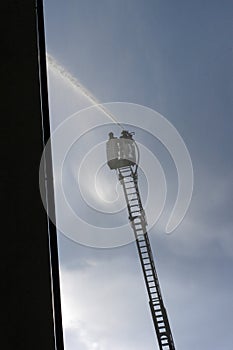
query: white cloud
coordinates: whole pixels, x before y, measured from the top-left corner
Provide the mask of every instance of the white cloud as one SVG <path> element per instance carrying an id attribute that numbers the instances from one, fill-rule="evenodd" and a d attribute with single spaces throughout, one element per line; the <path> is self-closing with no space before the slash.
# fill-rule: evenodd
<path id="1" fill-rule="evenodd" d="M 143 342 L 146 349 L 153 349 L 155 340 L 154 337 L 152 323 L 150 317 L 146 293 L 141 273 L 139 270 L 139 262 L 135 260 L 135 266 L 132 265 L 132 259 L 119 253 L 119 258 L 111 261 L 106 260 L 98 261 L 92 261 L 92 265 L 87 261 L 89 268 L 82 270 L 82 269 L 70 271 L 61 267 L 61 283 L 64 327 L 69 334 L 73 326 L 73 334 L 80 329 L 80 338 L 84 337 L 89 343 L 89 349 L 92 344 L 98 344 L 97 349 L 105 350 L 110 349 L 141 349 Z"/>

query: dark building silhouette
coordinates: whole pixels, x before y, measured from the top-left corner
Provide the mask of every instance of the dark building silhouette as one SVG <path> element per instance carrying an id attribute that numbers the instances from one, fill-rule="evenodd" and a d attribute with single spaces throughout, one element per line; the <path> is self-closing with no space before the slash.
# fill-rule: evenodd
<path id="1" fill-rule="evenodd" d="M 0 3 L 1 29 L 1 148 L 2 153 L 1 162 L 1 204 L 2 209 L 1 246 L 1 297 L 3 304 L 1 311 L 1 348 L 5 350 L 43 350 L 63 349 L 60 307 L 60 298 L 58 274 L 58 265 L 55 227 L 50 224 L 48 229 L 47 216 L 40 199 L 38 174 L 40 159 L 43 148 L 43 141 L 49 137 L 48 111 L 47 98 L 44 41 L 42 7 L 42 1 L 22 0 L 7 0 Z M 53 318 L 52 285 L 54 290 L 54 303 L 55 313 Z M 42 119 L 45 128 L 43 134 L 42 127 Z M 54 209 L 51 200 L 50 210 Z"/>

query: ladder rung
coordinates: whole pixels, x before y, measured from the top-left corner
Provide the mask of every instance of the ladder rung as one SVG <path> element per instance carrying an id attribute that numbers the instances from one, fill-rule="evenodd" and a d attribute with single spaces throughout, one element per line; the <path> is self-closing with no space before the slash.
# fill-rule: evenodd
<path id="1" fill-rule="evenodd" d="M 151 282 L 155 282 L 155 281 L 154 277 L 149 276 L 151 277 L 147 278 L 147 282 L 150 283 Z M 150 279 L 149 280 L 149 278 L 150 278 Z"/>
<path id="2" fill-rule="evenodd" d="M 140 242 L 145 241 L 144 234 L 140 234 L 140 236 L 137 236 L 137 240 Z M 148 257 L 141 257 L 144 259 L 148 259 Z"/>
<path id="3" fill-rule="evenodd" d="M 146 247 L 148 246 L 145 244 L 145 240 L 137 240 L 139 244 L 140 248 Z M 143 243 L 143 247 L 142 246 Z"/>
<path id="4" fill-rule="evenodd" d="M 151 262 L 149 257 L 143 257 L 145 258 L 142 257 L 144 263 L 151 263 Z"/>
<path id="5" fill-rule="evenodd" d="M 158 326 L 159 329 L 164 328 L 165 328 L 165 324 L 162 320 L 161 322 L 157 322 Z"/>
<path id="6" fill-rule="evenodd" d="M 143 248 L 143 251 L 146 246 L 142 247 L 141 248 L 139 244 L 140 251 L 140 253 Z M 146 252 L 141 252 L 144 253 Z"/>
<path id="7" fill-rule="evenodd" d="M 160 301 L 158 301 L 151 303 L 154 305 L 152 306 L 157 306 L 161 304 Z M 156 311 L 158 311 L 157 309 Z"/>
<path id="8" fill-rule="evenodd" d="M 156 318 L 157 322 L 164 322 L 164 319 L 162 315 L 157 317 Z"/>
<path id="9" fill-rule="evenodd" d="M 127 166 L 128 167 L 122 167 L 120 171 L 120 172 L 131 171 L 131 168 Z"/>
<path id="10" fill-rule="evenodd" d="M 164 327 L 160 328 L 159 329 L 160 335 L 163 335 L 164 334 L 165 336 L 166 332 L 166 328 Z"/>
<path id="11" fill-rule="evenodd" d="M 155 311 L 154 309 L 155 314 L 159 312 L 160 313 L 162 314 L 162 310 L 160 309 L 156 309 Z"/>
<path id="12" fill-rule="evenodd" d="M 155 295 L 159 294 L 156 292 L 150 292 L 150 293 L 153 298 L 153 295 Z M 160 305 L 162 303 L 159 302 L 155 305 L 157 306 L 159 304 Z M 154 297 L 155 297 L 156 296 L 154 296 Z"/>
<path id="13" fill-rule="evenodd" d="M 149 288 L 154 290 L 151 290 L 152 295 L 153 294 L 157 293 L 155 294 L 158 294 L 156 287 L 157 286 L 150 286 Z"/>
<path id="14" fill-rule="evenodd" d="M 158 312 L 161 316 L 162 315 L 162 311 L 160 310 L 155 310 L 155 314 L 157 318 L 158 314 L 157 316 Z"/>
<path id="15" fill-rule="evenodd" d="M 143 242 L 143 238 L 141 241 L 137 241 L 139 242 Z M 147 253 L 145 252 L 140 252 L 143 253 Z M 141 249 L 141 246 L 140 247 Z M 146 247 L 146 246 L 145 245 L 145 247 Z"/>
<path id="16" fill-rule="evenodd" d="M 148 282 L 148 284 L 149 288 L 156 287 L 155 281 L 152 281 Z M 149 284 L 153 284 L 153 286 L 151 285 Z"/>

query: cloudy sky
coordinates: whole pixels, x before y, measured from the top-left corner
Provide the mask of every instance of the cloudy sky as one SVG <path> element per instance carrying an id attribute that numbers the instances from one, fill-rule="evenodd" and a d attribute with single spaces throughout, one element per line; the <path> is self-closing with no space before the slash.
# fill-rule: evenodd
<path id="1" fill-rule="evenodd" d="M 174 165 L 166 151 L 158 141 L 136 129 L 136 138 L 153 152 L 159 160 L 167 180 L 167 199 L 162 217 L 150 232 L 150 237 L 165 303 L 167 308 L 177 349 L 231 350 L 233 345 L 233 289 L 232 266 L 233 261 L 232 178 L 233 173 L 232 158 L 232 110 L 233 104 L 232 49 L 232 1 L 198 0 L 194 1 L 126 0 L 46 0 L 45 6 L 46 45 L 48 53 L 75 78 L 102 102 L 128 102 L 146 106 L 159 112 L 173 124 L 184 140 L 192 159 L 194 174 L 194 189 L 191 205 L 182 223 L 171 235 L 164 234 L 164 223 L 174 203 L 177 189 L 177 176 Z M 99 249 L 78 244 L 59 232 L 59 251 L 65 350 L 107 350 L 156 349 L 157 344 L 151 320 L 146 292 L 134 243 L 111 249 Z M 108 227 L 117 223 L 126 224 L 127 213 L 121 210 L 116 216 L 107 214 L 94 214 L 78 194 L 76 179 L 73 169 L 85 156 L 95 143 L 107 139 L 108 127 L 103 127 L 92 133 L 88 133 L 73 145 L 67 156 L 64 178 L 64 188 L 72 206 L 76 208 L 82 218 L 93 225 Z M 91 105 L 90 100 L 76 87 L 48 63 L 50 116 L 53 130 L 75 113 Z M 111 198 L 111 187 L 115 190 L 114 173 L 104 169 L 101 176 L 111 182 L 107 194 L 99 187 L 104 197 Z M 145 176 L 141 174 L 141 187 L 144 200 L 147 190 Z M 80 127 L 85 129 L 87 122 L 85 115 L 80 114 Z M 118 126 L 112 126 L 115 132 L 119 132 Z M 91 170 L 86 175 L 88 182 L 91 174 Z M 156 187 L 156 181 L 148 185 Z"/>

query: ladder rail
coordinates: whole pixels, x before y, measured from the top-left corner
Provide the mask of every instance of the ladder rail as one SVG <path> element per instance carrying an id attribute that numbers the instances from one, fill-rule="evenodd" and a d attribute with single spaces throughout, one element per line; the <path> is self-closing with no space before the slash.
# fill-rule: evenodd
<path id="1" fill-rule="evenodd" d="M 140 195 L 137 178 L 137 174 L 133 170 L 131 165 L 123 168 L 118 168 L 119 179 L 122 185 L 129 215 L 129 219 L 135 235 L 136 243 L 144 278 L 149 299 L 149 304 L 153 322 L 157 337 L 160 350 L 175 350 L 175 347 L 169 322 L 166 309 L 163 302 L 162 296 L 157 273 L 155 267 L 153 255 L 146 227 L 147 223 Z"/>

